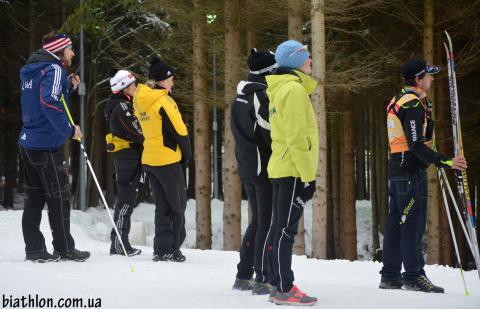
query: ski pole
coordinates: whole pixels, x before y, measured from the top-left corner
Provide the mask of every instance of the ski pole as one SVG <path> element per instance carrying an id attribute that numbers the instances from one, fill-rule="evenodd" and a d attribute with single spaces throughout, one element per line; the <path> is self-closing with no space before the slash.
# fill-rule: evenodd
<path id="1" fill-rule="evenodd" d="M 447 188 L 448 192 L 457 215 L 459 221 L 463 231 L 468 245 L 470 249 L 473 256 L 474 256 L 474 248 L 470 238 L 470 234 L 466 227 L 465 223 L 463 220 L 462 215 L 460 211 L 454 195 L 452 190 L 444 168 L 437 168 L 438 175 L 442 191 L 445 190 L 445 186 Z M 434 140 L 432 143 L 432 150 L 437 151 L 436 145 Z M 444 198 L 445 202 L 448 202 L 445 200 Z"/>
<path id="2" fill-rule="evenodd" d="M 463 268 L 456 238 L 455 232 L 452 221 L 445 188 L 446 184 L 450 189 L 450 185 L 446 176 L 446 174 L 443 168 L 437 168 L 437 175 L 439 180 L 445 209 L 453 242 L 456 256 L 458 263 L 464 287 L 465 296 L 468 296 L 470 294 L 465 281 Z M 433 135 L 432 142 L 432 150 L 437 152 L 435 140 L 435 135 Z M 455 201 L 452 194 L 451 196 L 454 203 Z M 463 222 L 460 217 L 460 219 L 463 228 Z M 468 237 L 466 233 L 465 235 L 468 241 Z M 465 233 L 466 231 L 465 227 L 464 229 Z"/>
<path id="3" fill-rule="evenodd" d="M 111 214 L 108 205 L 97 178 L 90 161 L 86 152 L 86 150 L 80 138 L 77 138 L 81 149 L 86 161 L 87 165 L 88 166 L 102 200 L 105 207 L 110 220 L 113 226 L 114 230 L 123 250 L 124 254 L 128 257 L 128 255 L 119 232 Z M 61 100 L 64 107 L 67 115 L 71 124 L 75 126 L 73 119 L 70 113 L 69 109 L 62 94 Z M 132 270 L 133 272 L 133 267 Z"/>
<path id="4" fill-rule="evenodd" d="M 466 238 L 467 243 L 471 251 L 472 255 L 474 254 L 474 251 L 469 232 L 466 228 L 466 226 L 460 210 L 457 203 L 454 195 L 444 169 L 441 169 L 442 177 L 444 179 L 444 183 L 446 186 L 451 199 L 455 210 L 456 210 L 457 216 L 459 220 L 461 226 Z"/>
<path id="5" fill-rule="evenodd" d="M 444 179 L 442 179 L 442 176 L 443 168 L 437 168 L 437 173 L 440 183 L 441 190 L 444 203 L 445 210 L 447 215 L 450 231 L 451 233 L 455 251 L 462 279 L 464 287 L 464 292 L 467 297 L 469 294 L 468 288 L 467 288 L 464 276 L 463 268 L 460 255 L 459 252 L 454 229 L 448 204 L 447 195 L 446 197 Z"/>

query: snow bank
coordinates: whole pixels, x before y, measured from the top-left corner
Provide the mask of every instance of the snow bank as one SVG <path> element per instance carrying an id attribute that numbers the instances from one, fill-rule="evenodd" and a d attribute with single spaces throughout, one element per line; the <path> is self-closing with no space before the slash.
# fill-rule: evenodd
<path id="1" fill-rule="evenodd" d="M 0 211 L 0 288 L 3 295 L 17 297 L 35 295 L 57 299 L 63 297 L 102 298 L 102 308 L 260 308 L 276 308 L 268 302 L 266 296 L 253 296 L 247 292 L 232 291 L 231 286 L 235 278 L 238 253 L 212 250 L 183 249 L 187 259 L 187 263 L 151 262 L 152 250 L 151 246 L 142 246 L 143 254 L 129 259 L 121 256 L 109 256 L 109 238 L 110 225 L 103 209 L 91 209 L 86 213 L 72 210 L 72 231 L 78 248 L 92 251 L 92 257 L 85 263 L 66 262 L 39 264 L 24 261 L 24 246 L 21 228 L 22 211 Z M 405 291 L 387 291 L 378 289 L 380 264 L 373 262 L 324 261 L 295 256 L 293 260 L 296 281 L 303 290 L 319 298 L 318 306 L 324 308 L 386 308 L 390 309 L 421 308 L 473 308 L 480 309 L 480 282 L 476 272 L 465 272 L 465 279 L 472 295 L 468 297 L 463 295 L 463 287 L 458 269 L 429 265 L 426 270 L 432 280 L 447 290 L 445 296 Z M 146 243 L 151 242 L 153 215 L 153 206 L 144 204 L 134 211 L 136 235 L 144 234 Z M 188 235 L 186 247 L 194 245 L 193 201 L 189 201 L 187 216 Z M 221 248 L 221 216 L 217 214 L 213 217 L 214 247 Z M 51 239 L 46 212 L 41 227 L 45 236 L 47 247 L 51 250 Z M 221 203 L 216 201 L 213 206 L 215 214 L 221 207 Z M 246 218 L 246 203 L 242 208 L 242 215 Z"/>

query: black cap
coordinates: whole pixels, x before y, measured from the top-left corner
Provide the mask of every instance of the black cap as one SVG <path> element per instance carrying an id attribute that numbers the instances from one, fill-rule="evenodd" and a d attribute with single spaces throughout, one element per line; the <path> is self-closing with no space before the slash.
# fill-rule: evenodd
<path id="1" fill-rule="evenodd" d="M 436 65 L 432 65 L 428 64 L 425 60 L 416 58 L 412 58 L 405 63 L 402 68 L 402 74 L 403 78 L 407 80 L 409 79 L 413 79 L 424 74 L 436 74 L 440 71 L 440 67 Z"/>
<path id="2" fill-rule="evenodd" d="M 256 48 L 252 48 L 248 57 L 247 62 L 251 74 L 261 75 L 265 75 L 272 72 L 276 67 L 275 54 L 270 51 L 259 51 L 258 52 Z"/>
<path id="3" fill-rule="evenodd" d="M 158 57 L 153 57 L 150 65 L 148 77 L 153 80 L 157 81 L 161 81 L 167 79 L 172 76 L 173 76 L 173 70 L 168 66 L 162 62 L 161 61 Z"/>

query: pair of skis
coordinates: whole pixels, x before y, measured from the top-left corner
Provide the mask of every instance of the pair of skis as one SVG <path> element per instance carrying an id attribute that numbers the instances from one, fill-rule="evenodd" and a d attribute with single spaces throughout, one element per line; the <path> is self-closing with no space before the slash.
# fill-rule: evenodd
<path id="1" fill-rule="evenodd" d="M 438 168 L 437 171 L 440 182 L 443 200 L 448 219 L 457 258 L 461 273 L 466 295 L 468 295 L 468 291 L 464 280 L 463 269 L 453 226 L 449 209 L 446 191 L 448 191 L 451 200 L 458 217 L 477 268 L 478 273 L 480 278 L 480 257 L 479 248 L 476 231 L 476 222 L 470 197 L 466 170 L 462 171 L 455 171 L 455 180 L 460 201 L 462 207 L 463 219 L 445 172 L 443 168 Z M 464 156 L 461 128 L 460 121 L 458 96 L 456 78 L 456 68 L 452 42 L 448 32 L 445 31 L 447 41 L 444 45 L 447 58 L 448 72 L 449 90 L 451 107 L 452 125 L 454 141 L 454 152 L 455 156 Z M 433 144 L 435 151 L 435 144 Z"/>

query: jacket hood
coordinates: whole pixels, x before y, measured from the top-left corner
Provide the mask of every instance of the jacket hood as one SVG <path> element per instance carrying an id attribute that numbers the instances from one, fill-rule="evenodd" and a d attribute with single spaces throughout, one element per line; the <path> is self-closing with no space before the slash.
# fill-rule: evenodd
<path id="1" fill-rule="evenodd" d="M 135 109 L 139 112 L 144 112 L 150 108 L 160 98 L 169 94 L 166 89 L 153 89 L 143 84 L 138 84 L 137 89 L 135 93 L 133 101 Z"/>
<path id="2" fill-rule="evenodd" d="M 255 82 L 247 81 L 240 81 L 238 85 L 237 86 L 237 94 L 240 95 L 247 95 L 259 90 L 265 90 L 267 87 L 266 83 Z"/>
<path id="3" fill-rule="evenodd" d="M 42 68 L 51 63 L 56 63 L 61 64 L 58 58 L 43 49 L 39 49 L 31 54 L 27 61 L 26 65 L 20 70 L 20 76 L 22 80 L 28 80 L 34 77 Z"/>
<path id="4" fill-rule="evenodd" d="M 293 81 L 300 83 L 304 87 L 307 94 L 311 95 L 317 86 L 317 81 L 310 76 L 301 72 L 301 71 L 289 69 L 290 68 L 279 68 L 271 75 L 266 76 L 266 78 L 269 90 L 273 92 L 287 83 Z"/>
<path id="5" fill-rule="evenodd" d="M 109 118 L 110 120 L 111 114 L 116 105 L 121 101 L 126 101 L 131 102 L 128 97 L 120 93 L 114 93 L 116 94 L 112 94 L 111 98 L 105 103 L 104 108 L 104 113 L 107 120 L 108 122 Z"/>
<path id="6" fill-rule="evenodd" d="M 36 62 L 59 62 L 59 59 L 54 56 L 54 55 L 43 49 L 38 49 L 40 50 L 37 50 L 31 54 L 27 61 L 27 65 L 28 64 Z"/>

